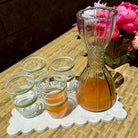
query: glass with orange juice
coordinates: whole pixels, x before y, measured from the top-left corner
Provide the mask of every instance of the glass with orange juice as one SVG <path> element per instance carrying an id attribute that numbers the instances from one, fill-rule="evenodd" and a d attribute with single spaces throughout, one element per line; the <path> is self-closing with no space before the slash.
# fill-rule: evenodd
<path id="1" fill-rule="evenodd" d="M 56 118 L 61 118 L 65 116 L 67 111 L 68 105 L 67 87 L 67 85 L 65 77 L 61 74 L 54 74 L 52 75 L 47 75 L 40 80 L 39 85 L 39 86 L 41 93 L 44 105 L 45 108 L 50 115 L 51 117 Z"/>

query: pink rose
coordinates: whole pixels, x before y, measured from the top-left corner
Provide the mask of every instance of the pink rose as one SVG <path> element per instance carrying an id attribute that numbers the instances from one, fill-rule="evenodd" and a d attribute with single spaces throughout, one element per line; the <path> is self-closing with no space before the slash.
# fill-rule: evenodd
<path id="1" fill-rule="evenodd" d="M 114 34 L 113 35 L 112 40 L 115 40 L 120 37 L 119 29 L 117 25 L 116 25 L 114 30 Z"/>
<path id="2" fill-rule="evenodd" d="M 115 26 L 114 33 L 112 37 L 112 40 L 115 40 L 121 36 L 119 30 L 119 28 L 116 24 Z M 107 14 L 104 10 L 101 10 L 98 14 L 97 16 L 102 17 L 106 17 L 106 13 Z M 106 24 L 106 23 L 104 20 L 101 25 L 101 28 L 100 34 L 105 35 L 104 30 L 104 26 L 103 25 Z M 111 23 L 112 22 L 108 21 L 108 24 L 111 25 Z M 109 34 L 110 33 L 107 29 L 107 34 Z M 108 35 L 105 36 L 108 38 Z M 102 29 L 102 25 L 103 27 Z M 105 25 L 105 27 L 106 27 L 106 26 Z M 102 33 L 102 31 L 103 31 L 103 32 Z"/>
<path id="3" fill-rule="evenodd" d="M 135 31 L 138 31 L 138 6 L 137 6 L 133 4 L 128 3 L 130 2 L 126 2 L 124 3 L 123 3 L 116 7 L 115 8 L 118 12 L 117 18 L 116 20 L 116 24 L 122 29 L 128 32 L 129 33 L 131 33 Z"/>
<path id="4" fill-rule="evenodd" d="M 132 41 L 131 40 L 132 46 L 134 49 L 138 49 L 138 32 L 136 32 L 136 33 Z"/>

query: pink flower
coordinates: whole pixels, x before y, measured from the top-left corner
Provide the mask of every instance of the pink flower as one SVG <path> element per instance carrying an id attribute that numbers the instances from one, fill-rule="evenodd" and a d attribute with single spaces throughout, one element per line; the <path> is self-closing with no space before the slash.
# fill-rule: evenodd
<path id="1" fill-rule="evenodd" d="M 128 3 L 130 2 L 126 2 L 124 3 L 123 3 L 116 7 L 115 8 L 118 12 L 116 23 L 120 28 L 128 32 L 129 33 L 131 33 L 135 31 L 138 31 L 138 6 L 137 6 L 133 4 Z"/>
<path id="2" fill-rule="evenodd" d="M 71 32 L 78 32 L 78 28 L 76 28 L 71 30 L 69 31 Z M 73 23 L 75 24 L 71 25 L 76 27 L 77 25 L 77 23 Z"/>
<path id="3" fill-rule="evenodd" d="M 138 49 L 138 33 L 137 31 L 132 41 L 131 40 L 131 44 L 134 49 Z"/>
<path id="4" fill-rule="evenodd" d="M 70 32 L 78 32 L 78 29 L 77 28 L 75 29 L 70 30 Z"/>
<path id="5" fill-rule="evenodd" d="M 120 37 L 119 29 L 117 25 L 116 24 L 114 31 L 114 33 L 112 37 L 112 40 L 115 40 Z"/>

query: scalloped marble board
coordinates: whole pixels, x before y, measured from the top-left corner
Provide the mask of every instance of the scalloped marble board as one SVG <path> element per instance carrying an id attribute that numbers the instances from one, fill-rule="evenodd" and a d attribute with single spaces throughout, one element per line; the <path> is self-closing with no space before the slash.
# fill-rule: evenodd
<path id="1" fill-rule="evenodd" d="M 127 117 L 127 113 L 123 108 L 123 106 L 121 102 L 119 102 L 119 98 L 117 95 L 117 99 L 113 107 L 103 112 L 91 112 L 84 109 L 76 103 L 75 99 L 74 99 L 70 97 L 69 100 L 69 107 L 67 116 L 61 119 L 54 119 L 45 111 L 40 115 L 34 118 L 28 119 L 27 119 L 20 115 L 20 113 L 15 109 L 12 110 L 12 116 L 9 121 L 10 124 L 7 129 L 7 133 L 11 136 L 16 136 L 20 134 L 21 133 L 28 135 L 35 131 L 39 132 L 37 133 L 42 133 L 48 129 L 55 131 L 61 126 L 64 128 L 68 129 L 72 127 L 73 125 L 74 124 L 81 127 L 85 125 L 86 123 L 90 123 L 94 125 L 98 124 L 101 121 L 108 123 L 112 122 L 113 119 L 119 120 L 123 120 Z"/>

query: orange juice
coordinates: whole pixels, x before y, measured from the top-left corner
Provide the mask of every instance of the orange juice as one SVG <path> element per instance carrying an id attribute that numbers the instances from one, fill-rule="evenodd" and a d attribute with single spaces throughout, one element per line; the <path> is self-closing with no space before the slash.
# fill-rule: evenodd
<path id="1" fill-rule="evenodd" d="M 116 96 L 115 91 L 115 89 L 111 91 L 111 89 L 110 89 L 106 80 L 107 79 L 93 78 L 89 78 L 85 83 L 85 81 L 80 84 L 77 90 L 77 95 L 76 93 L 78 104 L 79 104 L 84 108 L 90 111 L 102 111 L 108 109 L 114 104 Z"/>
<path id="2" fill-rule="evenodd" d="M 59 93 L 55 90 L 51 92 L 53 93 L 49 95 L 46 95 L 44 100 L 45 108 L 53 118 L 59 118 L 63 117 L 66 113 L 68 105 L 68 99 L 67 95 L 65 91 L 63 91 Z"/>

